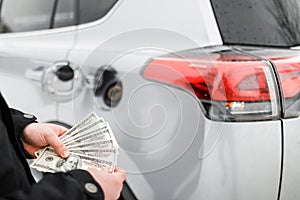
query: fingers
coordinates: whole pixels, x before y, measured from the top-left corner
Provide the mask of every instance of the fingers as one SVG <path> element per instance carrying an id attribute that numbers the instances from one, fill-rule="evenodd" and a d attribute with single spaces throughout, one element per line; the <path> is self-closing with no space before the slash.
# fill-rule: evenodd
<path id="1" fill-rule="evenodd" d="M 122 169 L 118 167 L 116 167 L 114 171 L 114 175 L 118 176 L 123 180 L 127 179 L 126 178 L 126 172 Z M 101 170 L 103 172 L 110 173 L 112 172 L 108 169 L 110 168 L 105 167 L 102 167 Z"/>
<path id="2" fill-rule="evenodd" d="M 58 136 L 60 136 L 64 134 L 68 129 L 65 127 L 55 124 L 45 123 L 49 126 L 51 126 L 51 127 L 55 132 Z"/>
<path id="3" fill-rule="evenodd" d="M 126 172 L 122 169 L 118 167 L 116 167 L 114 171 L 116 175 L 117 174 L 124 180 L 125 180 L 127 175 L 126 176 Z"/>
<path id="4" fill-rule="evenodd" d="M 63 135 L 68 129 L 62 126 L 59 126 L 59 130 L 58 135 L 59 136 Z"/>
<path id="5" fill-rule="evenodd" d="M 126 174 L 125 170 L 121 169 L 123 168 L 116 167 L 113 174 L 117 176 L 119 176 L 124 180 L 125 180 L 127 175 Z M 92 169 L 93 171 L 101 172 L 110 173 L 112 172 L 108 169 L 110 168 L 105 167 L 102 167 L 100 171 L 97 170 L 99 169 L 95 168 L 92 167 L 87 169 Z"/>
<path id="6" fill-rule="evenodd" d="M 101 170 L 92 167 L 87 169 L 87 171 L 91 174 L 94 179 L 101 187 L 104 193 L 105 199 L 119 199 L 121 191 L 122 191 L 123 183 L 126 177 L 126 175 L 124 171 L 120 169 L 119 168 L 115 170 L 115 173 L 111 173 L 108 168 L 101 168 Z"/>
<path id="7" fill-rule="evenodd" d="M 114 172 L 125 172 L 125 170 L 119 167 L 115 167 Z"/>
<path id="8" fill-rule="evenodd" d="M 65 145 L 60 141 L 59 136 L 60 136 L 65 133 L 68 129 L 62 126 L 54 124 L 48 123 L 32 123 L 24 127 L 22 140 L 25 150 L 32 155 L 34 151 L 34 150 L 42 148 L 48 145 L 52 146 L 57 154 L 62 157 L 65 158 L 69 156 L 69 152 Z"/>
<path id="9" fill-rule="evenodd" d="M 109 168 L 105 167 L 103 167 L 102 166 L 101 171 L 108 173 L 110 173 L 110 172 Z"/>
<path id="10" fill-rule="evenodd" d="M 57 154 L 62 157 L 65 158 L 69 156 L 69 152 L 67 148 L 65 146 L 60 140 L 58 136 L 54 133 L 49 133 L 45 135 L 46 138 L 45 138 L 49 145 L 52 146 Z"/>

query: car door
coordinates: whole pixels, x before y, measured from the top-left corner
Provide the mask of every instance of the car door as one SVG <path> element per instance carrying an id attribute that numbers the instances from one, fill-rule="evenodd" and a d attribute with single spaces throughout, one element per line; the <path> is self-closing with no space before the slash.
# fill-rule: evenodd
<path id="1" fill-rule="evenodd" d="M 3 0 L 1 3 L 0 44 L 0 90 L 6 98 L 10 106 L 29 112 L 34 113 L 40 121 L 57 120 L 56 111 L 57 99 L 53 99 L 51 93 L 58 93 L 55 89 L 55 84 L 61 80 L 53 79 L 43 80 L 46 71 L 54 73 L 52 69 L 58 68 L 57 66 L 65 65 L 60 61 L 66 61 L 68 54 L 74 43 L 75 37 L 75 26 L 77 17 L 76 8 L 76 1 L 72 0 L 24 0 L 20 1 L 16 0 Z M 67 91 L 58 91 L 62 93 Z"/>

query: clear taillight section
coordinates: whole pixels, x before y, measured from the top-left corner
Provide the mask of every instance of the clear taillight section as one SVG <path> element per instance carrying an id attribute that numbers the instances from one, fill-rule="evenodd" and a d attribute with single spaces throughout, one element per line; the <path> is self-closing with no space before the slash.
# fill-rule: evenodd
<path id="1" fill-rule="evenodd" d="M 222 48 L 211 48 L 203 50 L 198 49 L 165 56 L 156 58 L 150 61 L 145 68 L 143 74 L 145 78 L 181 88 L 185 89 L 195 95 L 201 102 L 207 117 L 213 120 L 224 121 L 247 121 L 273 119 L 279 118 L 280 114 L 279 96 L 273 69 L 271 64 L 255 57 L 247 55 L 229 48 L 224 47 Z"/>

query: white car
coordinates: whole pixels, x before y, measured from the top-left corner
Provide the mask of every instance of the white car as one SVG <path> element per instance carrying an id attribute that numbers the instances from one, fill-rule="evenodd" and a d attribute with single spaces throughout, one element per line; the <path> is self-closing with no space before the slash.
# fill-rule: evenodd
<path id="1" fill-rule="evenodd" d="M 300 43 L 299 12 L 300 5 L 299 1 L 271 0 L 192 0 L 186 1 L 172 0 L 88 0 L 1 0 L 0 41 L 0 89 L 10 106 L 36 115 L 40 121 L 58 123 L 71 126 L 93 111 L 110 123 L 120 147 L 118 165 L 127 171 L 128 177 L 122 195 L 122 199 L 200 199 L 207 200 L 222 199 L 271 200 L 300 199 L 300 169 L 300 54 L 297 47 Z"/>

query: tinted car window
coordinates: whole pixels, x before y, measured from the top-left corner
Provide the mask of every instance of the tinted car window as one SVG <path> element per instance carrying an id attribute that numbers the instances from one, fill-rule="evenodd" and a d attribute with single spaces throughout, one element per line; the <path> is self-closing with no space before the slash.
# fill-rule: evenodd
<path id="1" fill-rule="evenodd" d="M 7 33 L 18 32 L 33 31 L 37 30 L 57 28 L 75 25 L 89 22 L 94 21 L 102 17 L 107 14 L 117 1 L 118 0 L 91 0 L 87 1 L 79 0 L 2 0 L 1 7 L 0 33 Z"/>
<path id="2" fill-rule="evenodd" d="M 53 8 L 55 0 L 6 0 L 2 2 L 1 11 L 0 32 L 3 33 L 15 32 L 30 31 L 35 30 L 48 29 L 50 25 Z"/>
<path id="3" fill-rule="evenodd" d="M 259 45 L 282 46 L 292 46 L 300 44 L 300 1 L 296 0 L 221 0 L 211 0 L 212 4 L 224 43 L 231 44 L 244 44 Z"/>
<path id="4" fill-rule="evenodd" d="M 75 0 L 62 0 L 58 1 L 54 19 L 54 23 L 52 28 L 56 28 L 69 26 L 74 25 L 77 23 L 77 17 L 75 12 L 76 10 L 76 5 Z"/>
<path id="5" fill-rule="evenodd" d="M 80 4 L 79 2 L 80 8 L 80 24 L 90 22 L 99 19 L 108 13 L 108 12 L 114 5 L 117 1 L 118 0 L 89 0 L 88 2 L 85 0 L 80 0 Z"/>

